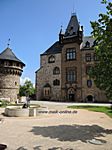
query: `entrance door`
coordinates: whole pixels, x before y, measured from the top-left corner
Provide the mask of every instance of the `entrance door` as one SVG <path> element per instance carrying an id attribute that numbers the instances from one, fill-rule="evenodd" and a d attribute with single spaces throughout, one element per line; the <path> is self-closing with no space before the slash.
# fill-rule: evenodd
<path id="1" fill-rule="evenodd" d="M 92 95 L 88 95 L 87 98 L 87 102 L 93 102 L 93 96 Z"/>
<path id="2" fill-rule="evenodd" d="M 68 100 L 71 101 L 75 101 L 75 92 L 74 88 L 69 88 L 67 93 L 68 97 Z"/>
<path id="3" fill-rule="evenodd" d="M 75 97 L 75 95 L 73 94 L 69 94 L 69 101 L 74 101 Z"/>

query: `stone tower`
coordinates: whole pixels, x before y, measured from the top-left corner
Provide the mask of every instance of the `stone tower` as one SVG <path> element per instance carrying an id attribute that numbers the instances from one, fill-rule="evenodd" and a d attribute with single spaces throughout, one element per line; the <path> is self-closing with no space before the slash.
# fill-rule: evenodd
<path id="1" fill-rule="evenodd" d="M 62 93 L 61 91 L 62 98 L 65 102 L 66 100 L 71 101 L 81 101 L 81 65 L 81 56 L 80 45 L 82 42 L 83 32 L 83 28 L 79 23 L 77 17 L 75 13 L 73 13 L 68 24 L 67 28 L 65 32 L 66 33 L 59 36 L 62 36 L 61 40 L 61 44 L 63 44 L 61 59 L 61 77 L 62 85 L 61 84 Z"/>
<path id="2" fill-rule="evenodd" d="M 6 99 L 10 101 L 15 101 L 17 100 L 17 96 L 19 92 L 20 78 L 21 74 L 22 76 L 22 70 L 25 65 L 22 61 L 18 59 L 9 47 L 8 47 L 1 53 L 0 54 L 0 99 Z"/>

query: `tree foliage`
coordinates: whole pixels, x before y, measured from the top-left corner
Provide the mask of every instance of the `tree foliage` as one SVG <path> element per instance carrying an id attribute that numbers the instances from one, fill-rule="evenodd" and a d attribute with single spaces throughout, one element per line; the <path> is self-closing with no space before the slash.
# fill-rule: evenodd
<path id="1" fill-rule="evenodd" d="M 32 83 L 31 82 L 31 81 L 26 80 L 23 86 L 20 85 L 19 95 L 22 96 L 30 96 L 34 94 L 35 94 L 35 88 L 34 88 Z"/>
<path id="2" fill-rule="evenodd" d="M 107 98 L 112 100 L 112 2 L 110 2 L 106 0 L 102 0 L 102 5 L 103 3 L 106 7 L 106 13 L 104 14 L 99 14 L 99 19 L 97 21 L 93 22 L 91 22 L 91 25 L 93 30 L 92 35 L 95 37 L 96 41 L 95 51 L 97 56 L 99 60 L 98 62 L 93 68 L 92 73 L 91 71 L 90 75 L 94 80 L 96 85 L 99 89 L 104 90 L 107 96 Z"/>

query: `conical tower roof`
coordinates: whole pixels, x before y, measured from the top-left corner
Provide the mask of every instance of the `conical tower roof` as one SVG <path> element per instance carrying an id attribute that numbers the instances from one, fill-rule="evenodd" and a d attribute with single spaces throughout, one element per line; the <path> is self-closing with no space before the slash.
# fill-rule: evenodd
<path id="1" fill-rule="evenodd" d="M 77 35 L 77 33 L 79 29 L 79 23 L 77 17 L 75 13 L 73 13 L 68 24 L 65 34 L 65 38 L 67 36 Z"/>
<path id="2" fill-rule="evenodd" d="M 0 52 L 0 60 L 8 60 L 15 61 L 21 63 L 24 67 L 25 65 L 21 60 L 17 58 L 10 48 L 7 47 L 1 54 Z"/>

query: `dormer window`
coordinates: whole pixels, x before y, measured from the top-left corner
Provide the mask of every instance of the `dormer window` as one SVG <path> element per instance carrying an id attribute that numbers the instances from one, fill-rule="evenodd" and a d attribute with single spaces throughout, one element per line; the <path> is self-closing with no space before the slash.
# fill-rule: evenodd
<path id="1" fill-rule="evenodd" d="M 93 43 L 93 47 L 96 46 L 96 39 Z"/>
<path id="2" fill-rule="evenodd" d="M 55 62 L 55 58 L 52 54 L 48 59 L 48 63 L 54 63 Z"/>
<path id="3" fill-rule="evenodd" d="M 90 43 L 88 41 L 85 43 L 85 47 L 88 48 L 90 47 Z"/>
<path id="4" fill-rule="evenodd" d="M 70 29 L 70 31 L 73 30 L 73 26 L 71 26 Z"/>

